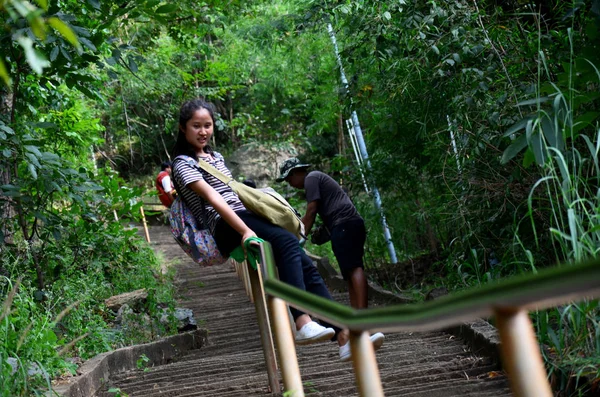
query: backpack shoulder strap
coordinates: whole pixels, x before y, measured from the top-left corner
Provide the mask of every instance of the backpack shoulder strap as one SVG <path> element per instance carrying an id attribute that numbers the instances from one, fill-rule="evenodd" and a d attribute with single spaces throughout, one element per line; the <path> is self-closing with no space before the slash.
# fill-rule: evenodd
<path id="1" fill-rule="evenodd" d="M 192 157 L 184 155 L 178 155 L 173 161 L 173 165 L 178 161 L 182 161 L 186 162 L 193 167 L 198 168 L 198 164 Z M 206 212 L 206 203 L 204 198 L 200 197 L 202 205 L 202 222 L 204 227 L 208 227 Z M 177 178 L 173 177 L 172 179 L 174 184 L 177 191 L 181 191 L 176 180 Z M 183 203 L 187 205 L 186 201 L 181 193 L 180 195 L 181 199 Z"/>

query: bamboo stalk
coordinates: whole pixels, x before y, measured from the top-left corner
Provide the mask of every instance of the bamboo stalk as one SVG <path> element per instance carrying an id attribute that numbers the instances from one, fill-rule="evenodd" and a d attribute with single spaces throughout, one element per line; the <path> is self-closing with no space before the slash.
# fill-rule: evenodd
<path id="1" fill-rule="evenodd" d="M 384 395 L 374 349 L 371 341 L 369 332 L 364 331 L 359 333 L 351 332 L 350 337 L 350 346 L 352 354 L 352 359 L 358 391 L 361 397 L 383 397 Z"/>
<path id="2" fill-rule="evenodd" d="M 501 340 L 501 347 L 503 363 L 508 375 L 512 391 L 516 397 L 552 397 L 553 395 L 542 359 L 538 343 L 527 311 L 517 308 L 495 309 L 498 330 Z"/>
<path id="3" fill-rule="evenodd" d="M 303 397 L 305 396 L 296 353 L 294 338 L 290 324 L 286 302 L 278 298 L 272 297 L 268 298 L 272 316 L 275 337 L 284 386 L 285 395 L 291 397 Z"/>

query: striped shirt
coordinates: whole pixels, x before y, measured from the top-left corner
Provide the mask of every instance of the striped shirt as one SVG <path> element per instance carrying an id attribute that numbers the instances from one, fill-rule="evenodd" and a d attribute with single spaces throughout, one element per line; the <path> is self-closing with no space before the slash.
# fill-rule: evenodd
<path id="1" fill-rule="evenodd" d="M 198 166 L 193 158 L 185 156 L 178 156 L 173 162 L 173 166 L 172 175 L 178 190 L 185 203 L 192 212 L 199 224 L 203 224 L 203 201 L 205 206 L 206 214 L 207 227 L 213 235 L 218 221 L 221 217 L 208 201 L 202 199 L 198 194 L 188 187 L 189 184 L 197 181 L 204 180 L 221 195 L 233 211 L 241 211 L 245 209 L 238 196 L 231 188 L 203 170 Z M 217 152 L 213 152 L 212 159 L 202 159 L 199 161 L 205 161 L 230 177 L 233 176 L 225 164 L 223 156 Z"/>

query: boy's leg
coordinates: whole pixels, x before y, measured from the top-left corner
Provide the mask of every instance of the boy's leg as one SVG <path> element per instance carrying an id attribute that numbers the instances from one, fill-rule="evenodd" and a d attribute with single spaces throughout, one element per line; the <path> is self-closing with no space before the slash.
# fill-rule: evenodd
<path id="1" fill-rule="evenodd" d="M 331 239 L 332 249 L 337 260 L 343 277 L 348 283 L 351 306 L 358 309 L 366 308 L 368 305 L 368 285 L 364 269 L 363 259 L 364 251 L 364 246 L 366 239 L 366 231 L 363 219 L 357 219 L 352 221 L 346 222 L 333 228 L 331 235 Z"/>
<path id="2" fill-rule="evenodd" d="M 351 306 L 354 308 L 359 309 L 368 308 L 368 285 L 366 276 L 363 268 L 358 267 L 351 270 L 348 282 L 349 291 Z"/>

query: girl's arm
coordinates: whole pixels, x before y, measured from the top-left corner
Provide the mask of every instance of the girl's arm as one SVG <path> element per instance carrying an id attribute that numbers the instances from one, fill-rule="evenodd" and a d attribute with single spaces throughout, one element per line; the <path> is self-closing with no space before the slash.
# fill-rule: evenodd
<path id="1" fill-rule="evenodd" d="M 187 186 L 201 197 L 210 203 L 220 216 L 235 230 L 242 236 L 242 245 L 245 240 L 250 237 L 256 237 L 256 235 L 228 205 L 221 195 L 215 190 L 204 180 L 200 180 L 191 183 Z"/>

